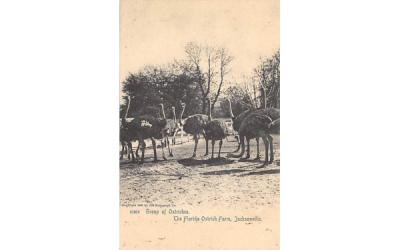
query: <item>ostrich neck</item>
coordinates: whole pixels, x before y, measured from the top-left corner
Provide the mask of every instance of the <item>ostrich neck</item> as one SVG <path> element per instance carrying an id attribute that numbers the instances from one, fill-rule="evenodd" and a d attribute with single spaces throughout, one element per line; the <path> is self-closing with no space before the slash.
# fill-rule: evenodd
<path id="1" fill-rule="evenodd" d="M 185 106 L 183 106 L 180 116 L 179 121 L 180 124 L 182 124 L 183 116 L 185 110 Z"/>
<path id="2" fill-rule="evenodd" d="M 164 112 L 164 107 L 165 106 L 161 105 L 161 110 L 163 119 L 166 119 L 165 110 Z"/>
<path id="3" fill-rule="evenodd" d="M 124 118 L 126 119 L 128 115 L 129 110 L 131 105 L 131 99 L 132 98 L 128 97 L 128 102 L 125 114 Z"/>
<path id="4" fill-rule="evenodd" d="M 262 108 L 266 109 L 267 108 L 266 97 L 266 92 L 264 88 L 262 88 L 262 93 L 263 103 L 264 107 Z"/>
<path id="5" fill-rule="evenodd" d="M 174 123 L 176 123 L 176 119 L 177 121 L 176 116 L 175 109 L 172 109 L 173 113 L 173 119 Z"/>
<path id="6" fill-rule="evenodd" d="M 231 102 L 232 101 L 228 100 L 229 102 L 229 108 L 231 119 L 234 119 L 235 118 L 233 114 Z"/>

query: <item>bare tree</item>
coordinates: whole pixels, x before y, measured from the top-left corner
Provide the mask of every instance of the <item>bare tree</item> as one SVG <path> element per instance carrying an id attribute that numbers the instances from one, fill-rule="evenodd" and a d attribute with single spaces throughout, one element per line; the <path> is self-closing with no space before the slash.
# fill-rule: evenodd
<path id="1" fill-rule="evenodd" d="M 260 87 L 263 86 L 266 90 L 266 95 L 267 97 L 265 101 L 267 102 L 267 107 L 274 107 L 279 108 L 280 104 L 280 52 L 279 50 L 270 58 L 261 58 L 259 65 L 255 68 L 254 73 L 255 73 L 255 77 L 260 85 Z M 264 106 L 264 103 L 261 104 Z"/>
<path id="2" fill-rule="evenodd" d="M 249 99 L 249 102 L 250 108 L 255 109 L 260 106 L 260 102 L 259 93 L 258 91 L 259 85 L 254 78 L 254 77 L 251 78 L 243 76 L 243 81 L 241 85 L 242 87 L 243 85 L 243 91 L 245 92 Z"/>
<path id="3" fill-rule="evenodd" d="M 208 46 L 203 46 L 193 43 L 188 43 L 185 47 L 185 52 L 188 59 L 188 65 L 185 69 L 192 71 L 195 76 L 197 84 L 198 84 L 201 92 L 202 106 L 202 113 L 206 113 L 207 103 L 207 98 L 212 97 L 211 108 L 213 110 L 216 102 L 218 101 L 224 81 L 225 76 L 229 73 L 229 66 L 233 58 L 227 51 L 225 48 L 218 48 L 218 49 Z M 212 90 L 216 88 L 216 92 Z M 219 78 L 217 81 L 217 75 Z"/>
<path id="4" fill-rule="evenodd" d="M 211 110 L 213 110 L 216 102 L 217 102 L 219 96 L 221 91 L 221 88 L 224 82 L 224 77 L 230 72 L 229 65 L 232 62 L 233 58 L 231 55 L 229 55 L 225 48 L 220 48 L 217 52 L 217 58 L 219 62 L 219 70 L 220 80 L 218 84 L 218 88 L 213 101 L 211 105 Z"/>

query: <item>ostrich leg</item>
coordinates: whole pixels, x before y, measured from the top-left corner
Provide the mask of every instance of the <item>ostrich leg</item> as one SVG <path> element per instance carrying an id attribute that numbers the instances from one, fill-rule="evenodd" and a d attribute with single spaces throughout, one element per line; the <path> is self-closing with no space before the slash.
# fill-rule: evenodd
<path id="1" fill-rule="evenodd" d="M 244 135 L 240 135 L 240 142 L 241 150 L 239 154 L 238 155 L 230 153 L 228 156 L 228 157 L 239 158 L 240 158 L 239 161 L 240 161 L 244 160 L 243 156 L 245 153 L 246 146 L 245 145 L 245 137 Z"/>
<path id="2" fill-rule="evenodd" d="M 268 141 L 269 139 L 270 151 L 270 158 L 269 162 L 270 164 L 273 163 L 274 159 L 273 143 L 273 137 L 271 135 L 267 135 Z"/>
<path id="3" fill-rule="evenodd" d="M 127 141 L 125 148 L 127 155 L 128 160 L 132 159 L 131 158 L 131 154 L 130 154 L 132 149 L 132 145 L 130 141 L 128 143 Z"/>
<path id="4" fill-rule="evenodd" d="M 207 156 L 209 154 L 208 151 L 208 141 L 210 140 L 206 139 L 205 138 L 206 144 L 206 151 L 204 155 L 205 156 Z"/>
<path id="5" fill-rule="evenodd" d="M 155 142 L 154 138 L 151 138 L 153 148 L 154 154 L 154 160 L 152 161 L 157 162 L 158 160 L 157 159 L 156 144 L 156 140 Z"/>
<path id="6" fill-rule="evenodd" d="M 164 139 L 164 143 L 162 139 L 160 141 L 161 141 L 162 154 L 162 158 L 165 160 L 167 160 L 166 156 L 165 158 L 164 148 L 165 144 L 164 146 L 165 142 L 165 141 Z"/>
<path id="7" fill-rule="evenodd" d="M 136 157 L 139 158 L 139 151 L 140 141 L 138 141 L 138 144 L 136 149 L 135 152 Z"/>
<path id="8" fill-rule="evenodd" d="M 240 150 L 241 144 L 240 139 L 239 141 L 239 137 L 237 134 L 235 137 L 237 141 L 238 145 L 236 150 L 232 152 L 238 152 Z"/>
<path id="9" fill-rule="evenodd" d="M 255 159 L 253 160 L 260 160 L 260 156 L 259 143 L 259 137 L 256 137 L 257 149 L 257 155 Z"/>
<path id="10" fill-rule="evenodd" d="M 218 158 L 220 158 L 221 148 L 223 143 L 222 138 L 219 143 L 219 147 Z"/>
<path id="11" fill-rule="evenodd" d="M 244 140 L 245 136 L 244 135 L 240 135 L 240 140 L 241 152 L 237 155 L 233 154 L 229 154 L 229 157 L 238 158 L 240 158 L 240 160 L 244 159 L 240 157 L 242 157 L 244 155 L 245 151 L 245 145 Z"/>
<path id="12" fill-rule="evenodd" d="M 131 154 L 131 149 L 132 145 L 131 142 L 128 141 L 126 144 L 127 157 L 129 161 L 131 159 L 131 155 L 130 152 Z"/>
<path id="13" fill-rule="evenodd" d="M 195 143 L 194 150 L 192 158 L 193 156 L 193 158 L 196 157 L 196 154 L 198 142 L 198 136 L 196 133 L 194 136 Z"/>
<path id="14" fill-rule="evenodd" d="M 175 147 L 176 141 L 176 135 L 178 130 L 175 130 L 173 134 L 172 141 L 172 145 L 174 145 Z"/>
<path id="15" fill-rule="evenodd" d="M 170 144 L 168 136 L 167 135 L 166 139 L 169 155 L 171 157 L 173 157 L 172 147 L 171 149 Z M 172 142 L 174 139 L 175 138 L 172 138 Z M 173 145 L 175 144 L 173 143 L 172 143 Z"/>
<path id="16" fill-rule="evenodd" d="M 262 138 L 263 141 L 265 146 L 265 159 L 263 165 L 261 167 L 267 166 L 268 164 L 268 152 L 269 142 L 267 136 L 268 135 L 263 135 Z"/>
<path id="17" fill-rule="evenodd" d="M 124 143 L 121 143 L 122 148 L 121 149 L 120 154 L 120 158 L 118 159 L 122 160 L 123 159 L 124 149 Z"/>
<path id="18" fill-rule="evenodd" d="M 139 141 L 138 148 L 141 147 L 142 147 L 142 154 L 141 159 L 139 163 L 139 164 L 143 164 L 144 160 L 145 149 L 146 145 L 143 138 L 141 137 L 139 137 Z"/>
<path id="19" fill-rule="evenodd" d="M 215 141 L 213 138 L 211 142 L 212 144 L 212 148 L 211 159 L 215 158 L 214 157 L 214 149 Z"/>
<path id="20" fill-rule="evenodd" d="M 249 159 L 250 157 L 250 138 L 247 137 L 246 140 L 247 138 L 247 153 L 245 159 Z"/>
<path id="21" fill-rule="evenodd" d="M 127 147 L 128 151 L 128 157 L 130 154 L 132 158 L 132 162 L 136 162 L 136 159 L 133 153 L 133 149 L 132 144 L 129 140 L 128 145 L 128 149 Z"/>
<path id="22" fill-rule="evenodd" d="M 205 133 L 202 133 L 203 137 L 205 138 L 206 144 L 206 151 L 204 155 L 205 156 L 207 156 L 209 154 L 208 145 L 208 141 L 209 141 L 206 137 Z"/>
<path id="23" fill-rule="evenodd" d="M 138 143 L 138 146 L 137 146 L 135 154 L 138 159 L 139 157 L 139 152 L 140 144 L 140 140 Z M 144 145 L 144 147 L 145 147 L 145 146 Z"/>

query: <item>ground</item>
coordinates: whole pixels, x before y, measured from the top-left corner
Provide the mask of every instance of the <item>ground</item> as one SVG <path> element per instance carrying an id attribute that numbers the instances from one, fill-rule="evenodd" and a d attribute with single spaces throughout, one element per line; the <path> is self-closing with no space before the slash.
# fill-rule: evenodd
<path id="1" fill-rule="evenodd" d="M 275 153 L 275 162 L 261 169 L 262 161 L 240 161 L 236 158 L 227 157 L 228 153 L 234 151 L 237 145 L 233 137 L 228 138 L 230 142 L 224 141 L 220 159 L 211 160 L 207 157 L 203 157 L 205 150 L 204 139 L 200 140 L 197 153 L 198 157 L 191 159 L 194 145 L 192 141 L 173 147 L 174 157 L 168 157 L 167 161 L 152 162 L 153 149 L 147 148 L 145 161 L 143 165 L 132 164 L 126 160 L 121 160 L 120 169 L 120 250 L 145 249 L 163 250 L 167 249 L 186 250 L 201 250 L 205 249 L 226 250 L 278 250 L 280 246 L 279 241 L 279 207 L 280 187 L 279 182 L 280 176 L 279 137 L 274 137 Z M 174 214 L 160 215 L 146 215 L 145 210 L 140 204 L 147 204 L 177 209 L 183 209 L 189 211 L 189 216 L 206 217 L 221 217 L 230 218 L 234 221 L 236 217 L 260 217 L 260 221 L 235 222 L 188 222 L 176 221 Z M 252 160 L 256 154 L 255 140 L 252 141 Z M 132 214 L 132 210 L 140 210 L 140 214 Z M 265 147 L 261 146 L 260 151 L 264 151 Z M 157 149 L 160 157 L 161 150 Z"/>
<path id="2" fill-rule="evenodd" d="M 178 206 L 205 204 L 209 206 L 253 208 L 259 206 L 273 205 L 279 201 L 279 175 L 280 171 L 279 142 L 279 136 L 274 136 L 275 159 L 274 163 L 262 168 L 257 168 L 263 163 L 259 161 L 240 161 L 236 158 L 228 158 L 227 154 L 234 151 L 237 145 L 233 137 L 228 138 L 229 142 L 224 141 L 220 159 L 209 160 L 210 156 L 204 158 L 205 148 L 205 143 L 202 138 L 199 142 L 196 159 L 191 159 L 194 145 L 192 141 L 177 145 L 173 149 L 174 157 L 168 157 L 167 161 L 161 160 L 156 163 L 152 162 L 153 151 L 150 147 L 146 151 L 145 163 L 141 165 L 131 163 L 127 160 L 122 160 L 120 168 L 120 206 L 126 206 L 141 203 L 174 204 Z M 255 139 L 252 143 L 252 159 L 256 157 Z M 261 159 L 264 157 L 264 148 L 260 142 Z M 159 160 L 162 150 L 158 149 Z"/>

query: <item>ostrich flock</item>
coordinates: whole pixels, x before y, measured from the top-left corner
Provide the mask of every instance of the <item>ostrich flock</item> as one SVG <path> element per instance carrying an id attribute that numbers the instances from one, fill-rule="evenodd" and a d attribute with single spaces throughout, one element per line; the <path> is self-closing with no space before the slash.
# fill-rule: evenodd
<path id="1" fill-rule="evenodd" d="M 151 115 L 140 115 L 136 117 L 127 117 L 129 109 L 131 108 L 131 97 L 128 95 L 128 103 L 124 118 L 120 118 L 120 142 L 122 146 L 120 153 L 120 160 L 126 151 L 128 159 L 143 164 L 146 145 L 144 140 L 150 139 L 152 143 L 154 154 L 154 161 L 157 161 L 156 140 L 161 140 L 162 155 L 163 159 L 167 159 L 164 152 L 164 148 L 167 147 L 169 156 L 173 157 L 172 147 L 168 138 L 172 138 L 172 145 L 175 145 L 175 138 L 178 132 L 184 132 L 193 136 L 194 140 L 194 148 L 192 157 L 196 157 L 197 147 L 201 134 L 206 141 L 206 148 L 205 157 L 209 154 L 208 142 L 211 141 L 211 159 L 214 159 L 214 150 L 215 142 L 219 140 L 218 158 L 220 157 L 223 140 L 228 136 L 228 128 L 224 121 L 218 120 L 212 118 L 211 109 L 211 102 L 207 98 L 207 103 L 209 107 L 207 115 L 201 114 L 196 114 L 183 118 L 185 110 L 185 103 L 181 104 L 181 112 L 178 121 L 175 112 L 175 107 L 172 107 L 173 119 L 166 119 L 164 105 L 160 103 L 161 119 Z M 250 139 L 256 139 L 257 143 L 257 159 L 260 160 L 259 143 L 259 138 L 261 138 L 265 147 L 265 158 L 262 167 L 272 163 L 274 159 L 272 134 L 279 134 L 280 126 L 280 110 L 276 108 L 267 108 L 265 91 L 263 89 L 263 100 L 264 106 L 257 109 L 249 109 L 235 116 L 232 111 L 231 101 L 228 99 L 233 128 L 237 133 L 238 148 L 233 152 L 227 155 L 228 157 L 248 159 L 250 156 Z M 138 141 L 138 145 L 135 154 L 133 152 L 132 142 Z M 245 149 L 245 141 L 247 144 L 247 152 L 244 157 Z M 139 148 L 141 152 L 140 160 L 136 160 L 139 158 Z M 240 151 L 239 155 L 232 153 Z M 270 150 L 270 158 L 268 155 Z"/>

